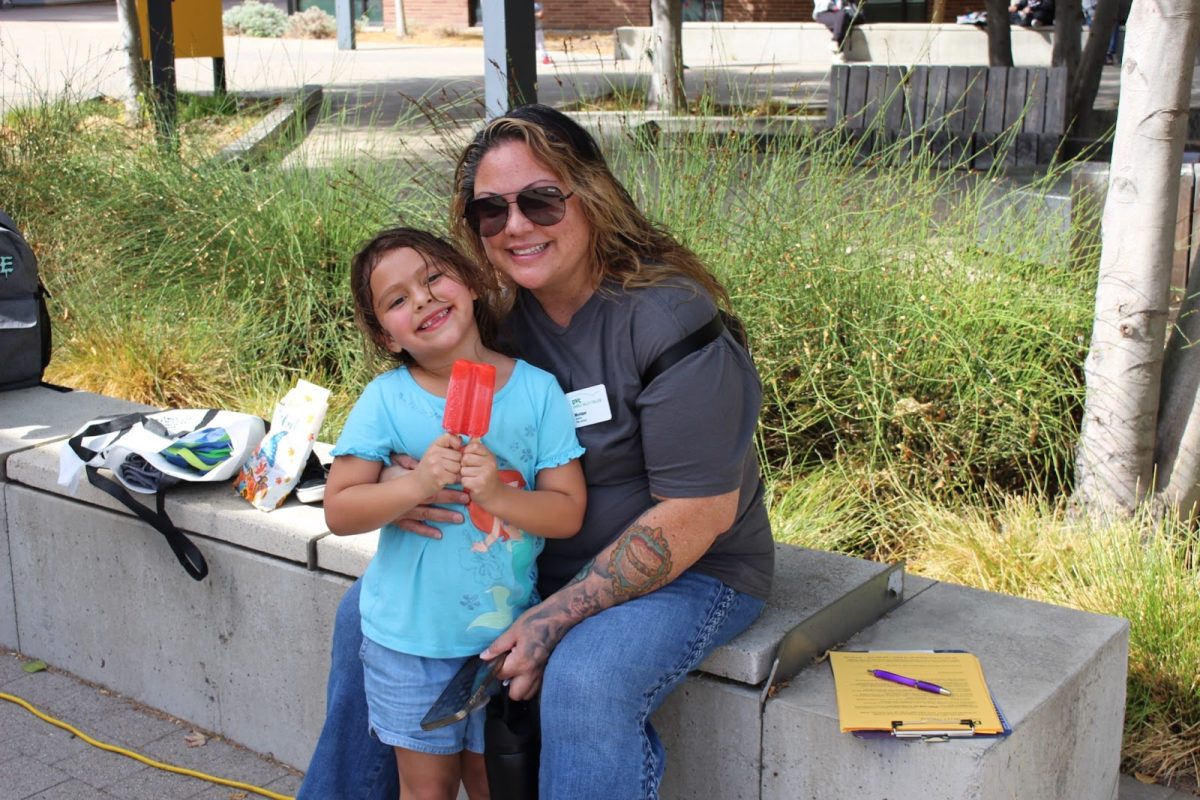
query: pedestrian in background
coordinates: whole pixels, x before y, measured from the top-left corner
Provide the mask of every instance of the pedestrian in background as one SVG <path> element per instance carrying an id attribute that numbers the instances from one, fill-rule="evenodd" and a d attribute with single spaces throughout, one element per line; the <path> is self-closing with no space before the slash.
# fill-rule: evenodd
<path id="1" fill-rule="evenodd" d="M 542 4 L 535 2 L 534 7 L 536 52 L 542 64 L 547 65 L 553 64 L 546 47 L 545 31 L 543 25 L 543 16 L 544 12 Z"/>

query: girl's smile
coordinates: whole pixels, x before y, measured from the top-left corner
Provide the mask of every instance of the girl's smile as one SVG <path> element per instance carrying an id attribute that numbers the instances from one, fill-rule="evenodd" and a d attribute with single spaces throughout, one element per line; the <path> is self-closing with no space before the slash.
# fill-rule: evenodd
<path id="1" fill-rule="evenodd" d="M 473 314 L 474 294 L 440 264 L 427 264 L 423 256 L 414 249 L 405 247 L 389 251 L 382 256 L 371 274 L 370 283 L 375 314 L 385 335 L 385 346 L 392 352 L 406 351 L 423 367 L 433 367 L 474 351 L 480 342 Z"/>

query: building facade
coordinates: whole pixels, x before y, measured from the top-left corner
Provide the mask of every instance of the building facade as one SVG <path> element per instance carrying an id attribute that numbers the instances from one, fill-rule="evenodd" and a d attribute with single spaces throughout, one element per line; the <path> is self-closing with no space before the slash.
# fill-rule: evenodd
<path id="1" fill-rule="evenodd" d="M 651 24 L 650 0 L 540 0 L 544 9 L 544 28 L 553 31 L 606 31 L 623 26 L 647 26 Z M 682 0 L 685 21 L 764 22 L 812 21 L 813 0 Z M 435 29 L 462 29 L 478 26 L 480 18 L 480 0 L 381 0 L 384 27 L 393 31 L 396 26 L 396 4 L 401 3 L 406 26 L 410 28 Z M 927 22 L 933 5 L 932 0 L 868 0 L 865 10 L 871 22 Z M 945 22 L 954 22 L 956 16 L 972 11 L 984 11 L 984 0 L 945 0 Z"/>

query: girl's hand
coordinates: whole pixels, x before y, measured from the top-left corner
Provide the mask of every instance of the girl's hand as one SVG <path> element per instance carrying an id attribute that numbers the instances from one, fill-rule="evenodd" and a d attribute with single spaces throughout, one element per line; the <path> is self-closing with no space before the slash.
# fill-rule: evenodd
<path id="1" fill-rule="evenodd" d="M 469 492 L 473 500 L 485 508 L 494 497 L 501 484 L 494 454 L 480 441 L 471 439 L 463 449 L 461 467 L 461 479 L 464 489 Z"/>
<path id="2" fill-rule="evenodd" d="M 461 439 L 457 435 L 445 433 L 434 440 L 421 459 L 415 470 L 429 485 L 429 494 L 431 495 L 443 489 L 446 485 L 460 481 L 463 455 Z"/>

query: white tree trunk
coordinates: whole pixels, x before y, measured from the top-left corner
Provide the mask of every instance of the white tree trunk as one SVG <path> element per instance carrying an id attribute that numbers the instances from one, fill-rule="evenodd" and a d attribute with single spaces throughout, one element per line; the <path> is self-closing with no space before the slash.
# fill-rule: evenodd
<path id="1" fill-rule="evenodd" d="M 681 32 L 682 28 L 682 6 L 679 0 L 651 0 L 652 24 L 652 47 L 650 55 L 652 62 L 652 71 L 647 103 L 648 109 L 668 111 L 675 113 L 681 111 L 685 105 Z"/>
<path id="2" fill-rule="evenodd" d="M 139 100 L 145 93 L 147 86 L 144 64 L 142 57 L 142 45 L 135 0 L 117 0 L 118 23 L 123 35 L 123 48 L 126 54 L 126 69 L 127 85 L 125 101 L 126 120 L 131 126 L 139 123 L 141 119 Z"/>
<path id="3" fill-rule="evenodd" d="M 1164 365 L 1162 397 L 1160 401 L 1155 453 L 1157 495 L 1155 501 L 1159 509 L 1170 509 L 1183 518 L 1194 517 L 1200 497 L 1200 405 L 1197 401 L 1200 396 L 1200 258 L 1191 266 L 1186 293 L 1175 327 L 1170 336 Z"/>
<path id="4" fill-rule="evenodd" d="M 1129 19 L 1109 185 L 1102 223 L 1102 251 L 1091 348 L 1084 365 L 1087 390 L 1077 462 L 1076 504 L 1092 514 L 1128 513 L 1151 491 L 1154 449 L 1161 384 L 1182 148 L 1197 36 L 1195 0 L 1134 0 Z"/>

